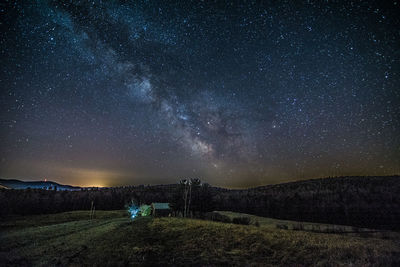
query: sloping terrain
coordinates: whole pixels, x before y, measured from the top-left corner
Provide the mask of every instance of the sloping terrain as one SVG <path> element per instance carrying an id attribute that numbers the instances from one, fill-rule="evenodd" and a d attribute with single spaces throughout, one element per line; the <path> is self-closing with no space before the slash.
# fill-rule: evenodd
<path id="1" fill-rule="evenodd" d="M 179 218 L 139 218 L 131 221 L 123 211 L 110 213 L 106 211 L 98 211 L 94 220 L 88 220 L 89 213 L 85 212 L 56 214 L 42 218 L 40 216 L 16 217 L 3 221 L 0 234 L 0 264 L 8 266 L 41 265 L 99 265 L 103 266 L 134 265 L 138 264 L 163 266 L 192 264 L 197 265 L 278 265 L 285 266 L 293 264 L 330 266 L 335 265 L 395 266 L 400 264 L 400 246 L 397 236 L 383 238 L 340 235 L 276 229 L 265 227 L 248 226 Z M 13 221 L 16 225 L 12 226 Z"/>

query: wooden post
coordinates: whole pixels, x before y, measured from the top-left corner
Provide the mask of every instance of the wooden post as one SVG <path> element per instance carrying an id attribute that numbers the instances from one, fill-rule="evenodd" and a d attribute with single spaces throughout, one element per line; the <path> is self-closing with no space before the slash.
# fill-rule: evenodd
<path id="1" fill-rule="evenodd" d="M 94 205 L 94 201 L 92 200 L 91 204 L 90 215 L 90 220 L 92 220 L 92 214 Z"/>

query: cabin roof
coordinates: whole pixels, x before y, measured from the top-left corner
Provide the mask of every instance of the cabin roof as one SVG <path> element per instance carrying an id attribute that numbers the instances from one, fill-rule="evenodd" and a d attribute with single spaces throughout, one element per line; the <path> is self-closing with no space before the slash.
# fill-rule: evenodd
<path id="1" fill-rule="evenodd" d="M 169 203 L 152 203 L 153 208 L 156 209 L 170 209 Z"/>

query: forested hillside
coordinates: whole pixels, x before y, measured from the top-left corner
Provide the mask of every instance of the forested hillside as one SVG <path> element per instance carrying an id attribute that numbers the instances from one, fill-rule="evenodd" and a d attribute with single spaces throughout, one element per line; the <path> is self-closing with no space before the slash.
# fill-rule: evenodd
<path id="1" fill-rule="evenodd" d="M 227 210 L 252 214 L 261 216 L 302 221 L 317 222 L 350 225 L 373 228 L 400 230 L 400 176 L 387 176 L 385 177 L 344 177 L 317 179 L 239 190 L 231 190 L 209 186 L 205 184 L 194 187 L 191 197 L 191 209 L 193 217 L 202 212 L 214 210 Z M 170 202 L 177 212 L 182 211 L 182 184 L 174 184 L 172 185 L 142 186 L 119 187 L 103 189 L 72 191 L 41 190 L 37 189 L 18 190 L 0 189 L 0 214 L 3 216 L 15 214 L 38 214 L 53 213 L 65 211 L 90 209 L 92 201 L 97 210 L 112 210 L 124 208 L 127 203 L 134 201 L 138 204 L 156 202 Z"/>
<path id="2" fill-rule="evenodd" d="M 387 229 L 400 229 L 400 176 L 395 176 L 385 177 L 346 177 L 318 179 L 260 187 L 252 189 L 223 192 L 215 197 L 220 209 L 245 212 L 262 216 L 302 221 L 319 222 Z"/>

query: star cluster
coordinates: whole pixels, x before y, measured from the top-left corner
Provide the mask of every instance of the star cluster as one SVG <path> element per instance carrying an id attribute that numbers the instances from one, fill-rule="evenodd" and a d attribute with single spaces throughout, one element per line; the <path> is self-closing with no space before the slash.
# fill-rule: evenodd
<path id="1" fill-rule="evenodd" d="M 6 1 L 0 5 L 1 29 L 0 115 L 1 119 L 0 147 L 1 151 L 0 176 L 13 178 L 36 179 L 45 178 L 76 185 L 106 185 L 172 183 L 183 177 L 198 177 L 214 185 L 241 187 L 317 177 L 345 175 L 388 175 L 400 172 L 400 103 L 399 4 L 396 0 L 383 3 L 371 1 L 282 1 L 262 4 L 251 1 L 96 1 Z"/>

